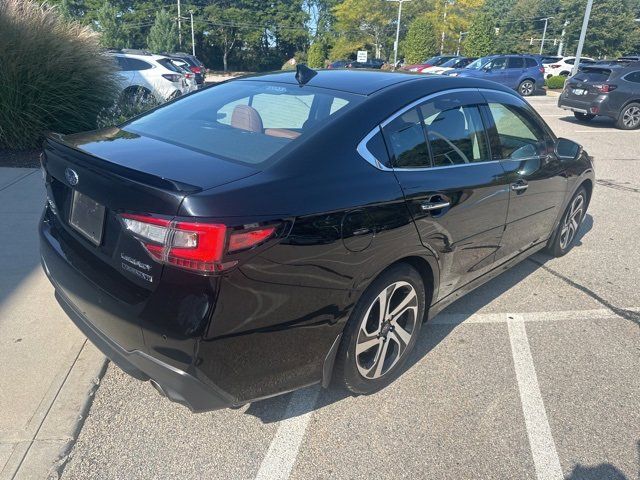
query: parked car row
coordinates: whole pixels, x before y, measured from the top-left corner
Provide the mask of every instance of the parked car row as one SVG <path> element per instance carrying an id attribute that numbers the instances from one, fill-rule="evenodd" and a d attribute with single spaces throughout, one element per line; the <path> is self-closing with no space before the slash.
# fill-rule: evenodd
<path id="1" fill-rule="evenodd" d="M 141 50 L 121 49 L 123 50 L 111 50 L 107 53 L 112 56 L 119 70 L 117 77 L 121 90 L 121 99 L 128 102 L 132 102 L 154 98 L 157 101 L 164 102 L 194 91 L 204 84 L 205 67 L 197 58 L 191 55 L 179 53 L 160 55 Z"/>
<path id="2" fill-rule="evenodd" d="M 366 62 L 361 62 L 350 60 L 338 60 L 331 63 L 326 67 L 329 69 L 351 68 L 362 69 L 381 69 L 385 62 L 384 60 L 378 59 L 371 59 Z"/>

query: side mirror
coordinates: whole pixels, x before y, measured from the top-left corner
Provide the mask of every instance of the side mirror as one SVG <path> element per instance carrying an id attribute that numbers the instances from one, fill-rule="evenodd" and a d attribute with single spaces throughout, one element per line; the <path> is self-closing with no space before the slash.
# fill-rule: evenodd
<path id="1" fill-rule="evenodd" d="M 563 138 L 559 138 L 556 143 L 555 149 L 555 153 L 558 158 L 562 160 L 573 160 L 577 158 L 581 153 L 582 149 L 581 145 L 571 140 Z"/>

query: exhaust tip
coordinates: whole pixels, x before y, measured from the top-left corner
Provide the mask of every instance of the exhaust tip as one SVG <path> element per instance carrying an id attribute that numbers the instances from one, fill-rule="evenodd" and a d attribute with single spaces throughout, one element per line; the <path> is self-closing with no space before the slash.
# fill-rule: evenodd
<path id="1" fill-rule="evenodd" d="M 163 397 L 167 397 L 167 395 L 161 385 L 154 380 L 152 379 L 149 380 L 149 381 L 156 391 Z"/>

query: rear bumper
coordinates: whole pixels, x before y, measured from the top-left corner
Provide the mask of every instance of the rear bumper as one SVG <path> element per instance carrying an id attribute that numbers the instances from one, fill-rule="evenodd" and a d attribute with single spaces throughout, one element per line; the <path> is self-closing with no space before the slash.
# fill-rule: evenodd
<path id="1" fill-rule="evenodd" d="M 186 371 L 164 362 L 146 353 L 143 341 L 135 346 L 123 347 L 110 335 L 100 330 L 83 312 L 85 306 L 83 302 L 77 303 L 71 300 L 70 296 L 98 302 L 109 302 L 108 298 L 104 292 L 74 268 L 66 259 L 63 252 L 57 249 L 55 239 L 51 236 L 47 222 L 43 221 L 40 226 L 41 261 L 44 270 L 55 289 L 56 299 L 73 322 L 96 347 L 125 372 L 142 381 L 151 380 L 159 391 L 171 400 L 186 406 L 194 412 L 208 411 L 232 406 L 236 403 L 231 396 L 203 378 L 197 370 Z M 95 299 L 88 299 L 88 295 L 95 295 Z M 90 314 L 97 315 L 92 310 Z"/>
<path id="2" fill-rule="evenodd" d="M 602 116 L 606 116 L 614 118 L 617 116 L 616 112 L 612 111 L 608 108 L 607 96 L 598 96 L 597 98 L 590 100 L 580 100 L 568 97 L 566 93 L 562 92 L 558 100 L 558 107 L 575 112 L 587 114 L 593 114 Z"/>

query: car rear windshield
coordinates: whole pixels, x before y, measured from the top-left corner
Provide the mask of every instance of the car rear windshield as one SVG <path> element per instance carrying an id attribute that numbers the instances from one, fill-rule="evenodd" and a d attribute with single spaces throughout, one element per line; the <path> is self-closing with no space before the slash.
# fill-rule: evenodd
<path id="1" fill-rule="evenodd" d="M 607 81 L 612 71 L 608 69 L 602 69 L 586 68 L 580 70 L 572 79 L 583 82 L 602 82 Z"/>
<path id="2" fill-rule="evenodd" d="M 310 132 L 319 128 L 359 103 L 362 97 L 342 92 L 305 86 L 244 80 L 220 84 L 166 105 L 121 126 L 123 130 L 167 142 L 207 154 L 246 164 L 257 165 L 267 161 L 278 152 L 291 144 L 299 142 Z"/>

